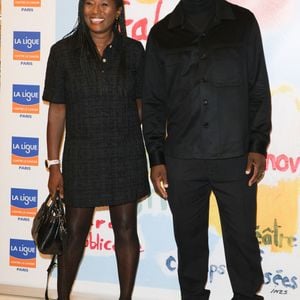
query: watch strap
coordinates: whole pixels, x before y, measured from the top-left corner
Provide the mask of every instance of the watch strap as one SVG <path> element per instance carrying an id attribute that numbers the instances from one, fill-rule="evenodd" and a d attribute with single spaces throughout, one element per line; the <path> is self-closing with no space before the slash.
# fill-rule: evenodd
<path id="1" fill-rule="evenodd" d="M 50 168 L 50 166 L 55 165 L 59 165 L 60 164 L 60 160 L 58 159 L 54 159 L 56 160 L 45 160 L 45 164 L 46 168 Z"/>

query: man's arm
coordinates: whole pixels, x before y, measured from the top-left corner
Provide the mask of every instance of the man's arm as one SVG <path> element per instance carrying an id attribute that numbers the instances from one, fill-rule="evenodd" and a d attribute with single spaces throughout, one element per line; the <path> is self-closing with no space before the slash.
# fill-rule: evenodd
<path id="1" fill-rule="evenodd" d="M 250 141 L 249 148 L 249 152 L 262 153 L 260 154 L 266 155 L 268 145 L 270 141 L 271 121 L 271 99 L 269 83 L 263 49 L 260 31 L 257 22 L 254 17 L 249 38 L 248 51 L 248 65 L 249 109 Z"/>
<path id="2" fill-rule="evenodd" d="M 259 181 L 263 178 L 266 165 L 266 158 L 267 148 L 270 142 L 271 120 L 271 99 L 270 90 L 267 72 L 262 43 L 261 36 L 258 24 L 254 17 L 249 37 L 248 52 L 248 70 L 249 102 L 249 121 L 250 131 L 249 148 L 248 163 L 245 173 L 250 174 L 252 170 L 252 175 L 249 181 L 249 186 Z"/>
<path id="3" fill-rule="evenodd" d="M 151 179 L 155 190 L 162 198 L 167 198 L 167 194 L 166 190 L 167 184 L 167 174 L 165 164 L 164 149 L 164 145 L 166 134 L 166 119 L 167 121 L 165 101 L 166 96 L 162 64 L 159 58 L 159 50 L 152 38 L 150 33 L 146 48 L 146 55 L 144 81 L 143 102 L 143 132 L 151 168 Z"/>

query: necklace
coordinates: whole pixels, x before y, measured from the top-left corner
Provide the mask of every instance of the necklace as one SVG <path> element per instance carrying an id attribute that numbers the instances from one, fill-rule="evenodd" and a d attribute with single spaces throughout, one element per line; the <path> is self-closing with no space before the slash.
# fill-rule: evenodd
<path id="1" fill-rule="evenodd" d="M 113 40 L 114 35 L 112 32 L 111 37 L 105 42 L 101 44 L 103 45 L 98 45 L 95 43 L 98 53 L 102 56 L 104 51 L 105 50 L 107 46 L 111 44 Z"/>

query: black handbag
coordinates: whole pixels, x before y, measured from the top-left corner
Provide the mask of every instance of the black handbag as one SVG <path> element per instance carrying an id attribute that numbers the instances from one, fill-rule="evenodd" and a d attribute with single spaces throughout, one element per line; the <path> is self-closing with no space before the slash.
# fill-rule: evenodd
<path id="1" fill-rule="evenodd" d="M 45 299 L 48 300 L 48 290 L 49 278 L 53 269 L 56 265 L 57 255 L 62 253 L 67 232 L 66 230 L 65 207 L 63 200 L 62 200 L 57 192 L 53 198 L 49 195 L 39 209 L 35 217 L 34 216 L 31 232 L 33 239 L 39 251 L 43 254 L 48 254 L 53 255 L 49 266 L 47 270 L 48 275 L 47 280 L 45 292 Z"/>
<path id="2" fill-rule="evenodd" d="M 65 208 L 63 201 L 60 197 L 58 193 L 52 198 L 50 194 L 41 206 L 33 220 L 31 232 L 34 241 L 40 253 L 45 254 L 50 254 L 54 255 L 61 254 L 63 248 L 63 244 L 66 234 Z"/>

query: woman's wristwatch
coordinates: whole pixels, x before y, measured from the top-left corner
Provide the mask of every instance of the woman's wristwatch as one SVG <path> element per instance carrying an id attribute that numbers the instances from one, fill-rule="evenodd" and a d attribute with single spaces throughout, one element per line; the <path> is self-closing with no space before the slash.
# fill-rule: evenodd
<path id="1" fill-rule="evenodd" d="M 45 166 L 48 170 L 50 167 L 50 166 L 54 165 L 58 165 L 60 164 L 60 160 L 58 159 L 54 160 L 45 160 Z"/>

